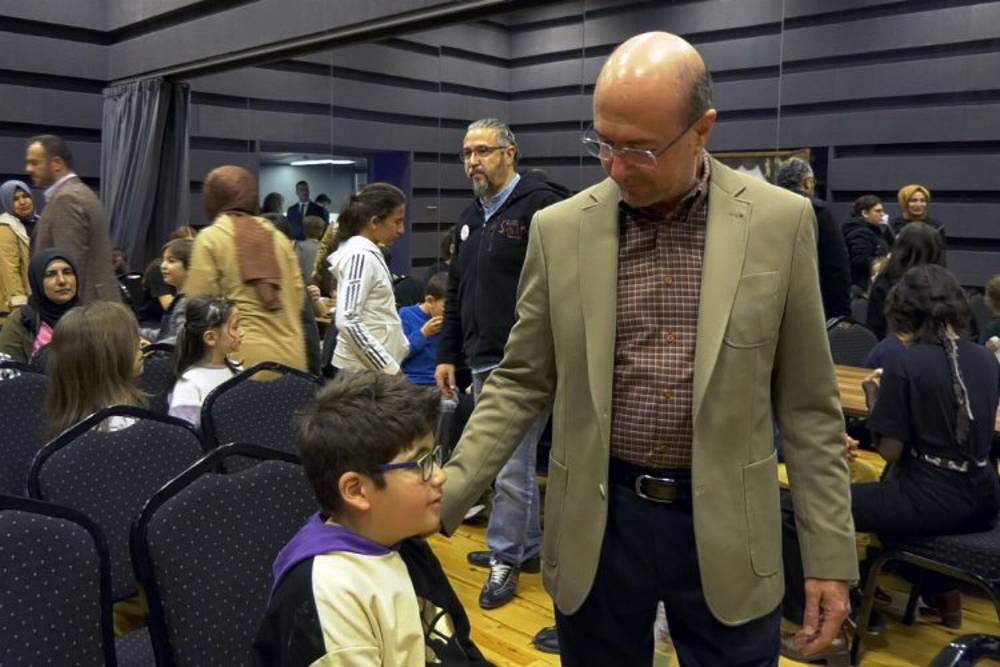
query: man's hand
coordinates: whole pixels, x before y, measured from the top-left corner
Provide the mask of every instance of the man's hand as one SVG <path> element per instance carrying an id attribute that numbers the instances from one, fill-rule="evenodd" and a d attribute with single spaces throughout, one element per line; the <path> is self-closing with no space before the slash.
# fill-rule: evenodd
<path id="1" fill-rule="evenodd" d="M 845 433 L 846 458 L 849 463 L 857 460 L 858 456 L 857 452 L 859 447 L 859 442 Z"/>
<path id="2" fill-rule="evenodd" d="M 455 399 L 455 374 L 456 370 L 454 364 L 438 364 L 435 371 L 435 379 L 437 386 L 441 392 L 447 399 Z"/>
<path id="3" fill-rule="evenodd" d="M 814 654 L 828 647 L 838 635 L 850 612 L 849 592 L 847 583 L 842 581 L 807 578 L 805 582 L 805 592 L 806 600 L 802 628 L 794 637 L 794 647 L 806 656 Z"/>

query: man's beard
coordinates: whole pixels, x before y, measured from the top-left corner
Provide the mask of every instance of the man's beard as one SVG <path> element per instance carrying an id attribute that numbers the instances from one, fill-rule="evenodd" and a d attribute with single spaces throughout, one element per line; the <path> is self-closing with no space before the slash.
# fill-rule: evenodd
<path id="1" fill-rule="evenodd" d="M 475 180 L 474 176 L 473 174 L 472 185 L 473 191 L 475 196 L 480 199 L 484 199 L 488 197 L 488 194 L 492 186 L 490 179 L 484 173 L 480 172 L 478 174 L 482 176 L 482 180 Z"/>

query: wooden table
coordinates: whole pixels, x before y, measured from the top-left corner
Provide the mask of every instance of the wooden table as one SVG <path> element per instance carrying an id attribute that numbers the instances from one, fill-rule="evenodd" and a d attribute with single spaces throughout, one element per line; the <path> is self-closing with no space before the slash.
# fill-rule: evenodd
<path id="1" fill-rule="evenodd" d="M 871 369 L 839 365 L 835 365 L 837 379 L 842 409 L 845 415 L 852 417 L 858 417 L 863 418 L 867 416 L 868 412 L 864 394 L 861 385 L 862 381 L 871 373 Z M 994 432 L 995 436 L 1000 437 L 1000 411 L 998 411 Z"/>

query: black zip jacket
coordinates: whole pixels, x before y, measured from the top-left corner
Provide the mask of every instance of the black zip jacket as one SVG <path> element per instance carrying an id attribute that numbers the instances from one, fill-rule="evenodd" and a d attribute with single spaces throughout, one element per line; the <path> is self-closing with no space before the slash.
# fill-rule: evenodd
<path id="1" fill-rule="evenodd" d="M 870 285 L 871 265 L 876 258 L 888 255 L 894 240 L 894 234 L 888 225 L 873 225 L 860 216 L 854 216 L 841 227 L 846 242 L 851 265 L 851 282 L 867 292 Z"/>
<path id="2" fill-rule="evenodd" d="M 503 356 L 505 344 L 514 323 L 517 289 L 526 253 L 530 223 L 535 212 L 568 197 L 571 193 L 567 188 L 544 180 L 528 172 L 522 177 L 502 207 L 485 223 L 481 205 L 475 200 L 463 211 L 455 229 L 455 254 L 450 265 L 444 318 L 437 362 L 476 368 L 498 364 Z"/>

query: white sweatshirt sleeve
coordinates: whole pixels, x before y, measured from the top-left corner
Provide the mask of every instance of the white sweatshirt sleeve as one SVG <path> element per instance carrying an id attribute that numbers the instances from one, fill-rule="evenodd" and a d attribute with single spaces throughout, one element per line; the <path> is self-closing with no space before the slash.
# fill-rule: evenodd
<path id="1" fill-rule="evenodd" d="M 361 251 L 344 258 L 338 263 L 338 277 L 335 322 L 339 331 L 344 332 L 346 341 L 358 359 L 371 369 L 395 375 L 400 372 L 399 364 L 371 332 L 362 320 L 362 313 L 375 281 L 375 272 L 382 270 L 377 259 L 368 252 Z"/>

